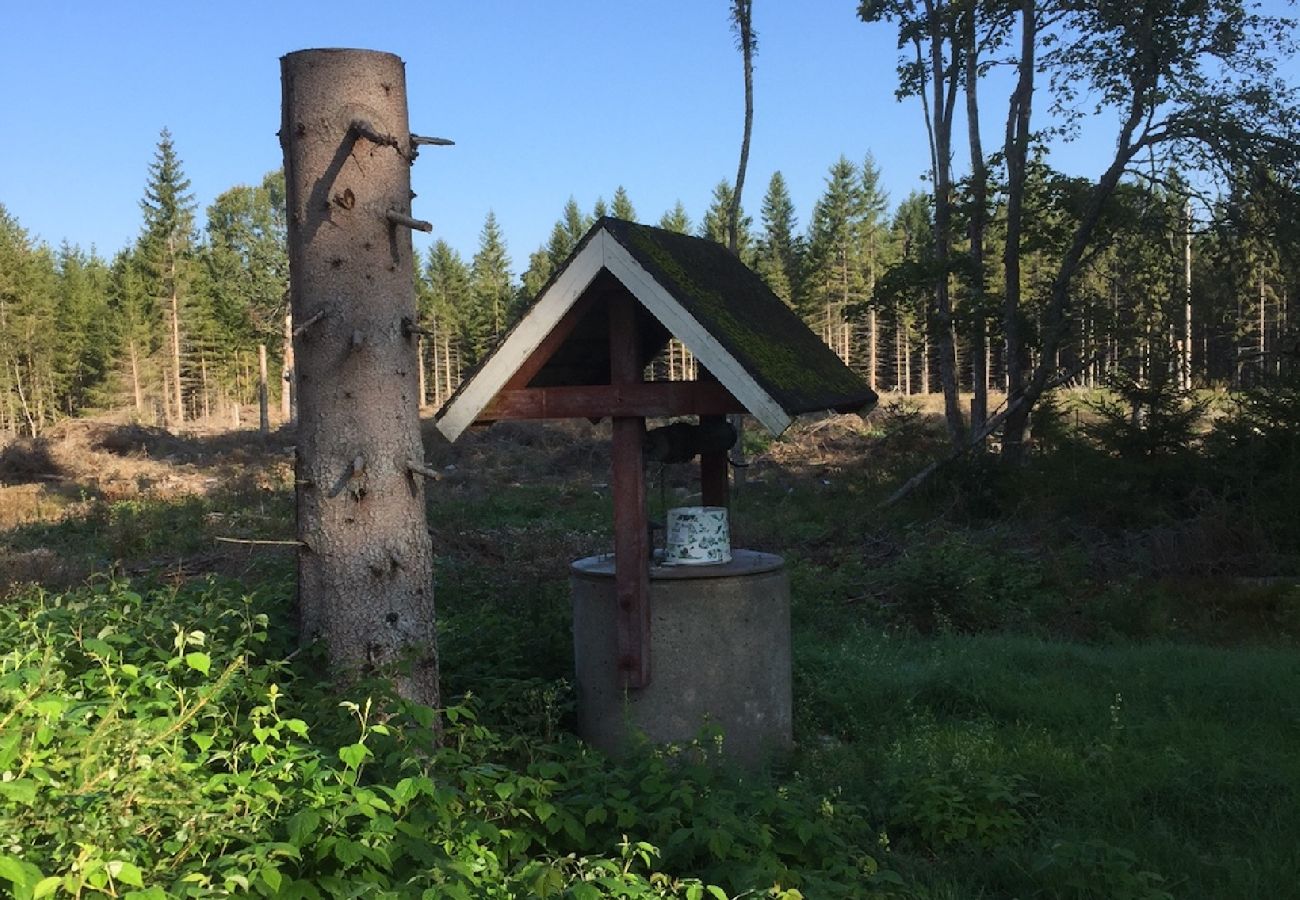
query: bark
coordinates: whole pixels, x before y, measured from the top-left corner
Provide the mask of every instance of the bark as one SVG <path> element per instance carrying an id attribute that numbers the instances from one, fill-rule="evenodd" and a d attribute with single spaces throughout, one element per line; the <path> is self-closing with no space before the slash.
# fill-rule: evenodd
<path id="1" fill-rule="evenodd" d="M 303 640 L 323 639 L 337 675 L 376 671 L 390 676 L 399 695 L 435 707 L 439 697 L 431 544 L 425 512 L 424 481 L 409 469 L 410 462 L 423 460 L 418 414 L 416 345 L 408 325 L 418 320 L 410 231 L 387 220 L 389 210 L 409 216 L 411 143 L 402 60 L 392 54 L 355 50 L 307 50 L 282 57 L 284 101 L 281 133 L 287 185 L 292 310 L 298 322 L 326 314 L 296 339 L 299 398 L 297 485 L 300 620 Z"/>
<path id="2" fill-rule="evenodd" d="M 1024 395 L 1027 364 L 1026 330 L 1021 308 L 1021 244 L 1023 229 L 1023 210 L 1034 86 L 1037 22 L 1035 0 L 1021 0 L 1021 48 L 1018 64 L 1018 79 L 1010 101 L 1004 145 L 1007 173 L 1006 206 L 1006 235 L 1003 259 L 1004 269 L 1003 325 L 1006 344 L 1005 369 L 1008 408 L 1018 411 L 1026 405 L 1020 402 Z M 1008 416 L 1003 438 L 1003 458 L 1018 461 L 1023 455 L 1024 426 L 1027 422 L 1027 408 L 1024 421 Z"/>

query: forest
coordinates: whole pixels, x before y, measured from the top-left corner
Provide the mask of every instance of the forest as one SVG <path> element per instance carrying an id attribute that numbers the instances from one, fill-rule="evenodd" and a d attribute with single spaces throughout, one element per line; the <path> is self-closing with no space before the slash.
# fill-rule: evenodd
<path id="1" fill-rule="evenodd" d="M 143 189 L 140 237 L 110 260 L 66 243 L 56 249 L 31 241 L 19 222 L 0 208 L 0 322 L 4 351 L 0 434 L 36 436 L 63 417 L 125 408 L 145 423 L 182 427 L 186 423 L 238 425 L 237 407 L 257 407 L 259 346 L 266 348 L 272 402 L 281 418 L 288 419 L 285 351 L 288 322 L 283 177 L 279 172 L 223 192 L 205 211 L 202 228 L 177 148 L 164 130 Z M 1296 358 L 1296 231 L 1277 178 L 1264 170 L 1233 181 L 1228 192 L 1208 200 L 1172 167 L 1126 181 L 1107 199 L 1104 231 L 1072 286 L 1072 338 L 1053 349 L 1053 370 L 1068 375 L 1067 383 L 1091 388 L 1169 373 L 1179 388 L 1238 389 L 1282 373 Z M 804 229 L 779 170 L 770 175 L 756 224 L 741 211 L 740 254 L 836 352 L 879 391 L 911 395 L 940 391 L 939 340 L 934 306 L 934 203 L 919 190 L 893 204 L 880 187 L 880 172 L 868 152 L 859 163 L 843 155 L 832 164 Z M 548 241 L 529 255 L 523 273 L 516 277 L 506 238 L 488 211 L 477 249 L 470 260 L 440 240 L 430 246 L 418 272 L 426 403 L 437 407 L 520 313 L 599 215 L 640 221 L 628 193 L 620 187 L 585 213 L 572 198 L 563 204 Z M 1078 221 L 1087 183 L 1056 173 L 1042 155 L 1029 163 L 1023 202 L 1027 236 L 1020 262 L 1025 321 L 1039 323 L 1048 305 L 1055 268 Z M 965 265 L 949 276 L 952 289 L 955 377 L 962 392 L 1006 392 L 1005 336 L 999 313 L 1006 269 L 989 258 L 977 291 Z M 725 243 L 733 187 L 720 180 L 695 223 L 681 202 L 651 223 Z M 1006 199 L 989 207 L 985 239 L 992 246 L 1005 237 Z M 969 196 L 953 200 L 959 215 L 969 217 Z M 1026 362 L 1036 364 L 1042 348 L 1031 340 Z M 956 242 L 952 251 L 969 259 L 969 242 Z M 690 363 L 679 347 L 675 373 Z"/>
<path id="2" fill-rule="evenodd" d="M 472 255 L 437 240 L 415 255 L 413 292 L 419 317 L 400 337 L 419 364 L 415 451 L 399 481 L 431 560 L 437 636 L 418 655 L 341 665 L 320 605 L 325 641 L 307 639 L 302 496 L 319 487 L 304 470 L 295 355 L 311 347 L 291 313 L 292 177 L 256 172 L 200 210 L 178 145 L 165 127 L 142 170 L 139 237 L 114 253 L 38 241 L 0 204 L 0 889 L 15 897 L 572 898 L 971 900 L 1002 897 L 1125 900 L 1297 897 L 1300 786 L 1300 98 L 1279 67 L 1293 50 L 1295 23 L 1240 1 L 862 0 L 844 22 L 898 37 L 897 97 L 913 107 L 930 153 L 914 192 L 891 198 L 869 147 L 841 148 L 811 209 L 797 209 L 781 170 L 745 193 L 759 43 L 752 0 L 728 2 L 747 111 L 736 174 L 664 211 L 639 209 L 624 185 L 588 205 L 558 185 L 550 237 L 524 257 L 488 209 Z M 435 412 L 494 350 L 604 215 L 724 244 L 880 397 L 870 413 L 804 415 L 779 436 L 743 427 L 729 477 L 731 545 L 779 553 L 788 576 L 793 745 L 752 767 L 735 764 L 724 732 L 709 722 L 691 740 L 608 755 L 580 740 L 571 561 L 609 552 L 617 517 L 612 421 L 500 422 L 447 441 Z M 636 456 L 646 515 L 704 501 L 702 472 Z M 349 451 L 347 474 L 328 497 L 350 511 L 375 502 L 380 475 Z M 696 380 L 703 367 L 676 339 L 644 373 L 654 380 Z M 1083 128 L 1112 128 L 1084 174 L 1056 166 Z M 412 670 L 431 659 L 434 701 L 402 692 Z M 390 586 L 405 574 L 393 550 L 368 572 Z M 375 148 L 406 166 L 397 140 Z"/>

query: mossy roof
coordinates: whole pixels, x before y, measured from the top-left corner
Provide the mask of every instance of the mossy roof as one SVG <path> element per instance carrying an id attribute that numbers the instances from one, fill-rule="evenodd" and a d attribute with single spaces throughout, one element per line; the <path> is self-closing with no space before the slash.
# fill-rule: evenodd
<path id="1" fill-rule="evenodd" d="M 640 302 L 637 314 L 643 364 L 663 350 L 670 337 L 678 337 L 727 388 L 775 433 L 781 431 L 795 415 L 817 411 L 864 412 L 877 402 L 877 395 L 751 270 L 717 242 L 605 216 L 596 221 L 501 342 L 469 375 L 438 415 L 439 428 L 452 440 L 480 413 L 564 313 L 584 295 L 624 288 Z M 597 302 L 528 384 L 533 387 L 607 384 L 610 372 L 607 308 Z"/>
<path id="2" fill-rule="evenodd" d="M 605 216 L 594 225 L 592 231 L 604 229 L 619 242 L 654 279 L 730 353 L 780 406 L 791 415 L 825 410 L 864 411 L 876 403 L 877 395 L 756 274 L 722 245 L 713 241 Z"/>

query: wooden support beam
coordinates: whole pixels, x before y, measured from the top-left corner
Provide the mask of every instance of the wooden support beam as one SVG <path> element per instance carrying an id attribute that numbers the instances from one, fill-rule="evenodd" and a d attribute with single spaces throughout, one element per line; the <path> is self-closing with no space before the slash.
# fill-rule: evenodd
<path id="1" fill-rule="evenodd" d="M 729 507 L 729 474 L 728 451 L 706 451 L 700 454 L 701 503 L 706 506 Z M 700 416 L 701 425 L 712 423 L 726 424 L 725 416 Z"/>
<path id="2" fill-rule="evenodd" d="M 481 424 L 502 420 L 625 417 L 666 417 L 684 415 L 721 415 L 743 411 L 741 404 L 720 385 L 691 382 L 653 382 L 629 384 L 504 389 L 500 391 L 475 422 Z"/>
<path id="3" fill-rule="evenodd" d="M 729 451 L 701 452 L 700 464 L 701 503 L 705 506 L 730 507 Z M 701 425 L 725 423 L 727 414 L 745 412 L 743 408 L 698 413 Z M 706 367 L 700 367 L 698 377 L 700 385 L 708 387 L 721 387 L 716 377 Z"/>
<path id="4" fill-rule="evenodd" d="M 612 488 L 614 507 L 614 535 L 618 670 L 621 685 L 629 690 L 645 687 L 650 681 L 649 543 L 643 456 L 645 421 L 642 415 L 618 415 L 612 421 Z M 610 327 L 611 379 L 616 386 L 629 386 L 640 382 L 642 375 L 635 312 L 635 301 L 628 293 L 609 296 Z"/>

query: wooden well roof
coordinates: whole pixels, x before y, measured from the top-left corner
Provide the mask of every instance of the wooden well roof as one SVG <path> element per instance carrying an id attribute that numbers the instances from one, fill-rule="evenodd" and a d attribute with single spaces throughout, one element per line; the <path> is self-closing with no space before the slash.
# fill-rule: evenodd
<path id="1" fill-rule="evenodd" d="M 526 375 L 528 388 L 610 384 L 607 298 L 613 292 L 628 292 L 637 302 L 637 329 L 642 365 L 648 363 L 676 336 L 731 396 L 775 435 L 783 432 L 797 415 L 817 411 L 866 412 L 878 399 L 868 385 L 842 362 L 760 278 L 721 245 L 711 241 L 604 216 L 595 223 L 517 323 L 439 412 L 437 426 L 452 441 L 472 423 L 491 419 L 489 406 L 502 390 Z"/>

